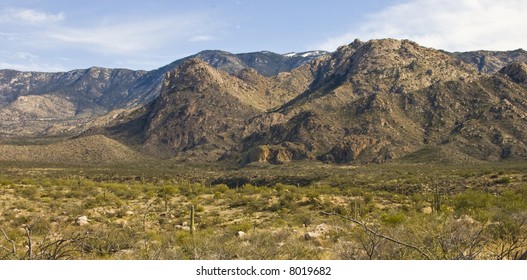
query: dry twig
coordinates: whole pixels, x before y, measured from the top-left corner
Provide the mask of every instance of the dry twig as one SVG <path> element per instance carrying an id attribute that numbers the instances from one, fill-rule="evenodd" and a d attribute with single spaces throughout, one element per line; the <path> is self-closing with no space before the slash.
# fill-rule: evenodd
<path id="1" fill-rule="evenodd" d="M 350 221 L 359 225 L 366 231 L 380 238 L 382 238 L 392 242 L 412 249 L 416 251 L 426 258 L 427 259 L 432 259 L 429 255 L 420 248 L 414 245 L 398 240 L 388 236 L 384 235 L 373 230 L 367 226 L 363 223 L 353 218 L 347 217 L 336 213 L 322 212 L 322 214 L 326 215 L 330 215 L 337 216 L 343 219 Z"/>

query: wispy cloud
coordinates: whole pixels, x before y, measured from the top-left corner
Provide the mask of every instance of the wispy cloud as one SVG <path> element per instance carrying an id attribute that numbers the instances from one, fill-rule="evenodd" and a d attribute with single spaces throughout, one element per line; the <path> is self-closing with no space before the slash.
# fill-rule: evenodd
<path id="1" fill-rule="evenodd" d="M 214 38 L 213 36 L 203 35 L 196 35 L 198 36 L 191 37 L 189 40 L 189 42 L 205 42 L 214 40 Z"/>
<path id="2" fill-rule="evenodd" d="M 50 30 L 43 35 L 46 37 L 61 44 L 72 45 L 97 53 L 118 54 L 131 54 L 155 48 L 175 40 L 185 40 L 190 37 L 194 36 L 195 30 L 200 28 L 205 29 L 202 24 L 204 19 L 199 16 L 194 16 L 190 17 L 169 18 L 149 19 L 143 19 L 136 22 L 120 22 L 79 28 L 73 27 L 63 27 Z"/>
<path id="3" fill-rule="evenodd" d="M 58 13 L 56 14 L 39 11 L 34 9 L 12 8 L 6 8 L 0 11 L 0 22 L 8 22 L 20 24 L 39 24 L 54 23 L 59 22 L 65 20 L 65 16 L 63 12 Z"/>
<path id="4" fill-rule="evenodd" d="M 365 39 L 378 38 L 407 38 L 429 47 L 439 48 L 451 51 L 457 51 L 483 49 L 500 50 L 516 49 L 522 47 L 527 49 L 527 38 L 524 34 L 524 30 L 527 30 L 527 21 L 524 17 L 527 13 L 527 1 L 515 0 L 510 1 L 500 0 L 437 0 L 427 1 L 411 0 L 411 1 L 391 6 L 368 17 L 366 21 L 348 33 L 333 38 L 329 38 L 313 47 L 320 49 L 333 50 L 341 45 L 348 44 L 355 38 Z"/>
<path id="5" fill-rule="evenodd" d="M 4 28 L 0 32 L 0 50 L 11 51 L 15 50 L 27 53 L 35 53 L 41 55 L 43 61 L 48 61 L 46 65 L 36 62 L 40 59 L 34 59 L 3 55 L 0 59 L 0 68 L 8 68 L 25 69 L 44 65 L 33 70 L 44 70 L 57 69 L 55 63 L 66 63 L 62 61 L 50 61 L 53 57 L 64 56 L 73 56 L 77 62 L 82 60 L 90 65 L 100 64 L 109 65 L 114 65 L 120 61 L 138 61 L 151 60 L 153 56 L 173 57 L 176 53 L 180 53 L 186 44 L 211 41 L 217 38 L 206 34 L 220 34 L 219 30 L 224 27 L 223 20 L 212 14 L 204 12 L 196 12 L 155 14 L 151 13 L 137 15 L 133 17 L 125 14 L 100 17 L 87 16 L 81 21 L 76 21 L 73 17 L 69 18 L 66 13 L 50 13 L 33 9 L 10 8 L 0 9 L 0 23 Z M 160 65 L 168 61 L 155 60 L 151 62 Z M 127 67 L 135 67 L 134 64 Z"/>
<path id="6" fill-rule="evenodd" d="M 39 56 L 32 53 L 20 51 L 10 51 L 2 50 L 0 53 L 0 69 L 14 69 L 24 71 L 33 71 L 37 69 L 41 71 L 51 72 L 64 71 L 65 69 L 61 64 L 55 63 L 44 62 Z"/>

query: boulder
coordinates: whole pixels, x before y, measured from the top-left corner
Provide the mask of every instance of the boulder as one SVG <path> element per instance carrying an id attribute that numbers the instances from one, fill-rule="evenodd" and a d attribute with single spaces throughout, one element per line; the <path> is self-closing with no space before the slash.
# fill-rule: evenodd
<path id="1" fill-rule="evenodd" d="M 321 238 L 321 234 L 316 232 L 307 232 L 304 236 L 305 240 L 315 240 Z"/>
<path id="2" fill-rule="evenodd" d="M 179 230 L 190 231 L 190 227 L 189 226 L 181 225 L 175 225 L 175 229 Z"/>
<path id="3" fill-rule="evenodd" d="M 75 223 L 79 226 L 83 226 L 88 225 L 90 220 L 85 216 L 79 216 L 78 218 L 77 216 Z"/>
<path id="4" fill-rule="evenodd" d="M 330 230 L 330 226 L 327 226 L 329 225 L 322 223 L 324 224 L 321 224 L 317 225 L 315 229 L 315 233 L 317 233 L 321 235 L 325 235 L 329 234 Z"/>
<path id="5" fill-rule="evenodd" d="M 239 232 L 236 232 L 235 236 L 241 239 L 245 238 L 246 237 L 246 233 L 242 231 L 237 231 Z"/>

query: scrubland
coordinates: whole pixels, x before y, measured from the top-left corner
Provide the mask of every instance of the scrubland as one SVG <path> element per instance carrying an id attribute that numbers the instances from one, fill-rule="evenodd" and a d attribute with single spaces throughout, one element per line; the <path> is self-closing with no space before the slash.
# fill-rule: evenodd
<path id="1" fill-rule="evenodd" d="M 282 259 L 527 259 L 527 162 L 507 162 L 460 165 L 398 163 L 363 165 L 331 165 L 309 162 L 300 162 L 283 165 L 250 165 L 243 168 L 164 162 L 144 162 L 133 164 L 94 166 L 66 166 L 46 164 L 2 162 L 0 178 L 0 259 Z M 191 232 L 190 205 L 195 207 L 195 225 Z"/>

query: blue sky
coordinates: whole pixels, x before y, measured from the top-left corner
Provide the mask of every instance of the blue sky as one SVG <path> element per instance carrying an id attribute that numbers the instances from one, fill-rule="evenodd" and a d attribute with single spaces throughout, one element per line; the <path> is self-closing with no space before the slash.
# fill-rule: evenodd
<path id="1" fill-rule="evenodd" d="M 233 0 L 218 1 L 94 0 L 87 1 L 55 0 L 3 0 L 0 4 L 0 68 L 40 71 L 63 71 L 94 66 L 151 70 L 205 49 L 219 49 L 235 53 L 267 50 L 279 53 L 296 52 L 319 49 L 331 51 L 358 38 L 365 41 L 376 38 L 407 38 L 425 46 L 454 51 L 461 51 L 481 49 L 498 50 L 527 49 L 527 38 L 524 34 L 527 29 L 527 1 L 515 0 L 434 0 L 426 1 L 410 0 L 390 1 L 380 0 L 358 1 L 331 0 L 321 1 L 305 1 L 269 0 L 265 1 Z"/>

